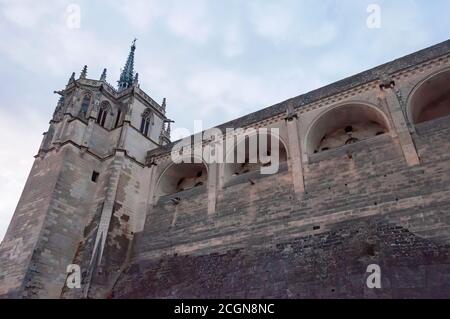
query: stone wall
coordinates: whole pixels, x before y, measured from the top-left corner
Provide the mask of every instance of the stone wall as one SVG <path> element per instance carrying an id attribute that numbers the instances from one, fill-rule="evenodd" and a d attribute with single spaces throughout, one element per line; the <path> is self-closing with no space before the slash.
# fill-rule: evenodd
<path id="1" fill-rule="evenodd" d="M 302 199 L 296 199 L 292 184 L 292 176 L 286 172 L 256 180 L 256 184 L 242 183 L 228 186 L 219 192 L 215 214 L 209 217 L 201 203 L 206 200 L 203 193 L 189 194 L 189 203 L 181 207 L 158 203 L 148 214 L 144 231 L 137 236 L 134 258 L 119 279 L 112 295 L 117 298 L 274 298 L 370 297 L 383 298 L 428 297 L 447 298 L 450 294 L 450 179 L 449 155 L 450 151 L 450 117 L 417 126 L 417 133 L 413 136 L 421 161 L 421 166 L 408 166 L 401 149 L 388 134 L 312 156 L 305 168 L 305 193 Z M 365 285 L 367 267 L 371 264 L 378 264 L 382 271 L 382 290 L 371 290 Z"/>
<path id="2" fill-rule="evenodd" d="M 278 128 L 287 158 L 276 175 L 263 176 L 257 171 L 235 173 L 230 164 L 202 164 L 202 183 L 181 184 L 188 178 L 198 177 L 198 167 L 178 166 L 171 170 L 170 150 L 175 144 L 159 146 L 154 142 L 161 130 L 164 110 L 137 88 L 117 93 L 100 81 L 84 79 L 69 82 L 65 92 L 69 109 L 80 104 L 80 87 L 95 88 L 99 99 L 112 98 L 123 113 L 119 126 L 112 131 L 97 127 L 95 109 L 87 121 L 69 113 L 55 116 L 37 157 L 8 231 L 0 247 L 0 297 L 48 298 L 53 297 L 73 298 L 234 297 L 292 298 L 309 297 L 444 297 L 450 296 L 450 213 L 450 116 L 415 125 L 411 115 L 411 105 L 441 92 L 446 83 L 441 80 L 431 95 L 426 92 L 436 75 L 450 70 L 450 41 L 446 42 L 224 124 L 218 128 Z M 136 129 L 144 106 L 153 108 L 159 117 L 148 139 Z M 72 291 L 64 287 L 67 264 L 80 264 L 84 288 Z M 367 265 L 374 263 L 381 266 L 383 290 L 367 290 L 365 283 Z M 177 193 L 159 191 L 160 185 L 172 184 Z M 360 139 L 357 143 L 345 145 L 350 132 Z M 333 143 L 316 148 L 330 136 Z M 383 126 L 383 132 L 373 129 L 374 122 Z M 234 141 L 234 135 L 218 137 Z M 193 147 L 200 150 L 204 143 L 199 142 Z M 92 180 L 94 170 L 98 180 Z"/>
<path id="3" fill-rule="evenodd" d="M 1 258 L 2 262 L 7 262 L 8 250 L 11 264 L 2 265 L 2 271 L 6 270 L 3 279 L 8 282 L 14 279 L 15 283 L 11 293 L 17 290 L 16 297 L 58 297 L 65 282 L 67 265 L 71 264 L 78 243 L 82 237 L 82 228 L 89 211 L 96 184 L 91 182 L 91 175 L 94 169 L 98 169 L 98 162 L 90 156 L 83 158 L 79 156 L 79 150 L 68 144 L 56 153 L 50 153 L 44 158 L 36 160 L 15 213 L 9 230 L 2 244 Z M 9 295 L 10 286 L 2 282 L 0 286 Z"/>
<path id="4" fill-rule="evenodd" d="M 51 200 L 62 165 L 63 157 L 59 154 L 55 154 L 43 159 L 36 159 L 33 166 L 12 220 L 9 226 L 5 237 L 0 246 L 0 296 L 9 297 L 20 297 L 24 281 L 25 276 L 29 269 L 30 261 L 35 249 L 36 243 L 41 235 L 41 231 Z"/>

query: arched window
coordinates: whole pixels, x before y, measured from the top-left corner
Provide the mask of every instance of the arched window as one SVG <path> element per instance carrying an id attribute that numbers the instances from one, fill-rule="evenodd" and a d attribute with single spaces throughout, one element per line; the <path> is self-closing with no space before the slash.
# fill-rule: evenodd
<path id="1" fill-rule="evenodd" d="M 140 131 L 143 135 L 148 136 L 148 133 L 150 125 L 153 125 L 154 123 L 153 113 L 148 109 L 146 109 L 143 113 L 141 122 Z"/>
<path id="2" fill-rule="evenodd" d="M 424 82 L 420 84 L 416 90 L 414 90 L 410 104 L 410 118 L 413 124 L 419 124 L 450 116 L 450 70 L 447 70 L 427 78 Z"/>
<path id="3" fill-rule="evenodd" d="M 110 109 L 110 105 L 108 102 L 104 101 L 101 105 L 98 114 L 96 122 L 99 124 L 103 127 L 105 126 L 105 124 L 109 109 Z"/>
<path id="4" fill-rule="evenodd" d="M 120 120 L 121 116 L 122 113 L 120 109 L 119 108 L 118 113 L 116 119 L 116 121 L 114 127 L 115 128 L 117 128 L 119 125 Z"/>
<path id="5" fill-rule="evenodd" d="M 90 94 L 86 94 L 83 99 L 82 102 L 81 106 L 80 113 L 84 118 L 85 116 L 86 118 L 87 114 L 90 104 L 91 100 L 91 96 Z"/>

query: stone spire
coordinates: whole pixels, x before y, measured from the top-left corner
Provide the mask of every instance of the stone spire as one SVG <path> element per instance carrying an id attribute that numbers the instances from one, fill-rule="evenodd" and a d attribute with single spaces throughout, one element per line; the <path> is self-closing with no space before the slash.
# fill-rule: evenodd
<path id="1" fill-rule="evenodd" d="M 68 84 L 69 84 L 75 81 L 75 72 L 73 72 L 68 82 Z"/>
<path id="2" fill-rule="evenodd" d="M 86 79 L 87 75 L 87 65 L 85 65 L 82 70 L 81 74 L 80 75 L 80 79 Z"/>
<path id="3" fill-rule="evenodd" d="M 136 47 L 136 38 L 132 43 L 131 50 L 124 68 L 121 73 L 120 78 L 118 82 L 118 87 L 119 91 L 125 90 L 133 85 L 134 75 L 134 55 Z"/>
<path id="4" fill-rule="evenodd" d="M 102 73 L 100 79 L 100 81 L 104 81 L 105 83 L 107 74 L 107 69 L 105 68 Z"/>

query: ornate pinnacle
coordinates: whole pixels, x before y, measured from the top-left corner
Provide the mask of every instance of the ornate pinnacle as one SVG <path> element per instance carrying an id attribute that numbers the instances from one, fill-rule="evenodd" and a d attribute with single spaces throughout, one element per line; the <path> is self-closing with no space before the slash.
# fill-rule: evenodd
<path id="1" fill-rule="evenodd" d="M 68 82 L 68 84 L 69 84 L 75 81 L 75 72 L 73 72 Z"/>
<path id="2" fill-rule="evenodd" d="M 81 74 L 80 75 L 80 79 L 85 79 L 87 76 L 87 65 L 85 65 L 82 70 Z"/>
<path id="3" fill-rule="evenodd" d="M 134 75 L 134 55 L 136 47 L 136 38 L 132 43 L 131 49 L 126 63 L 121 73 L 120 78 L 118 82 L 118 85 L 119 91 L 125 90 L 133 85 Z"/>
<path id="4" fill-rule="evenodd" d="M 133 81 L 133 85 L 136 85 L 134 86 L 138 85 L 139 81 L 139 73 L 136 73 Z"/>
<path id="5" fill-rule="evenodd" d="M 166 107 L 166 98 L 163 98 L 162 104 L 161 106 L 165 111 Z"/>
<path id="6" fill-rule="evenodd" d="M 107 69 L 105 68 L 102 73 L 101 76 L 100 81 L 106 81 L 107 71 Z"/>

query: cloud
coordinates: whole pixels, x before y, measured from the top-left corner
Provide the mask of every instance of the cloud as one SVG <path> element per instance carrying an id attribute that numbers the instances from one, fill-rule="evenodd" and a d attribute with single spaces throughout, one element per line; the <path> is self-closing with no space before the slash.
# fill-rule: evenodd
<path id="1" fill-rule="evenodd" d="M 150 0 L 130 0 L 126 1 L 118 0 L 111 0 L 106 3 L 109 5 L 125 18 L 127 23 L 127 27 L 133 28 L 139 31 L 147 31 L 151 27 L 158 17 L 164 14 L 165 8 L 165 2 Z"/>
<path id="2" fill-rule="evenodd" d="M 242 35 L 243 31 L 241 27 L 238 23 L 233 23 L 225 27 L 224 31 L 223 48 L 224 55 L 229 58 L 233 58 L 241 55 L 244 51 L 244 43 Z"/>
<path id="3" fill-rule="evenodd" d="M 13 2 L 3 0 L 0 13 L 8 19 L 0 22 L 0 53 L 4 54 L 12 61 L 31 72 L 58 75 L 67 75 L 67 69 L 78 70 L 85 64 L 96 65 L 100 70 L 103 65 L 110 65 L 119 69 L 123 57 L 117 55 L 118 50 L 113 47 L 109 42 L 100 38 L 90 30 L 84 28 L 74 29 L 67 27 L 64 17 L 67 7 L 56 1 L 51 1 L 44 4 L 33 1 L 21 1 Z"/>
<path id="4" fill-rule="evenodd" d="M 3 16 L 9 21 L 21 27 L 25 28 L 36 27 L 53 11 L 55 6 L 59 7 L 57 1 L 52 1 L 42 2 L 37 5 L 36 1 L 30 0 L 0 0 L 0 6 Z"/>
<path id="5" fill-rule="evenodd" d="M 209 5 L 207 1 L 203 0 L 192 0 L 188 1 L 176 0 L 161 1 L 149 0 L 130 0 L 125 3 L 119 0 L 115 0 L 109 3 L 113 9 L 125 18 L 127 23 L 127 27 L 131 27 L 141 32 L 146 33 L 150 32 L 153 25 L 159 22 L 159 27 L 163 24 L 172 34 L 189 42 L 193 43 L 202 44 L 206 42 L 211 35 L 212 21 L 209 15 Z"/>
<path id="6" fill-rule="evenodd" d="M 303 46 L 308 47 L 318 47 L 323 46 L 330 43 L 337 37 L 338 33 L 336 26 L 329 22 L 325 22 L 316 27 L 309 29 L 301 29 L 299 33 L 299 41 Z"/>
<path id="7" fill-rule="evenodd" d="M 199 101 L 199 105 L 196 108 L 196 113 L 201 115 L 202 119 L 217 118 L 217 114 L 222 114 L 222 120 L 216 120 L 215 124 L 219 124 L 258 110 L 262 108 L 282 101 L 289 98 L 311 90 L 323 84 L 323 81 L 316 75 L 302 70 L 298 68 L 290 68 L 268 73 L 264 70 L 254 73 L 248 73 L 241 70 L 232 70 L 224 68 L 214 67 L 193 71 L 191 76 L 186 79 L 186 88 L 188 95 L 194 97 L 194 101 Z"/>
<path id="8" fill-rule="evenodd" d="M 187 80 L 186 87 L 189 93 L 195 96 L 200 100 L 202 107 L 202 116 L 206 117 L 216 110 L 220 110 L 226 113 L 228 117 L 235 117 L 242 113 L 244 106 L 253 103 L 257 104 L 265 102 L 262 94 L 263 88 L 261 80 L 255 77 L 226 69 L 216 68 L 195 71 Z"/>
<path id="9" fill-rule="evenodd" d="M 208 3 L 203 0 L 192 0 L 190 1 L 173 1 L 169 10 L 167 18 L 167 23 L 170 30 L 172 32 L 176 35 L 186 40 L 194 43 L 203 44 L 208 40 L 212 32 L 212 22 L 208 13 Z"/>
<path id="10" fill-rule="evenodd" d="M 330 11 L 334 6 L 334 2 L 330 1 L 312 1 L 308 0 L 300 1 L 285 0 L 274 2 L 252 2 L 249 7 L 249 14 L 250 20 L 257 34 L 269 40 L 274 44 L 289 43 L 289 45 L 300 45 L 304 47 L 317 47 L 325 45 L 335 40 L 338 33 L 338 29 L 330 15 Z"/>
<path id="11" fill-rule="evenodd" d="M 257 34 L 263 37 L 269 38 L 270 40 L 278 42 L 288 35 L 294 21 L 294 15 L 290 8 L 285 6 L 281 3 L 267 2 L 252 2 L 250 6 L 250 20 L 254 27 Z"/>

